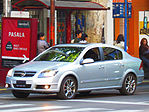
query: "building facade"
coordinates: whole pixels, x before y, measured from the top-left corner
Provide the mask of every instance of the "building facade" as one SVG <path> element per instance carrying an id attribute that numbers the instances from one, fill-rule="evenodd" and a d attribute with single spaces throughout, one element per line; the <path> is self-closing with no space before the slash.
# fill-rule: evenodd
<path id="1" fill-rule="evenodd" d="M 105 7 L 111 7 L 110 10 L 106 11 L 99 10 L 68 10 L 70 11 L 64 9 L 56 10 L 55 16 L 56 15 L 55 19 L 57 29 L 56 30 L 56 44 L 64 43 L 68 43 L 71 41 L 67 41 L 66 34 L 67 36 L 66 30 L 67 32 L 66 25 L 66 19 L 64 19 L 68 16 L 67 13 L 69 13 L 71 11 L 71 39 L 75 38 L 75 34 L 76 30 L 81 30 L 86 33 L 88 34 L 88 42 L 92 43 L 101 42 L 105 42 L 109 44 L 112 44 L 113 42 L 113 20 L 111 12 L 112 12 L 112 2 L 109 0 L 70 0 L 76 2 L 76 1 L 91 2 L 103 5 Z M 39 19 L 39 23 L 38 27 L 39 32 L 45 32 L 45 33 L 47 36 L 47 38 L 50 38 L 48 29 L 47 29 L 49 22 L 50 14 L 49 16 L 50 10 L 44 8 L 42 9 L 25 9 L 26 12 L 27 10 L 30 14 L 30 17 L 33 18 L 37 18 Z M 6 17 L 10 16 L 11 11 L 18 10 L 12 7 L 13 4 L 21 0 L 5 0 L 8 1 L 7 5 L 8 9 L 4 11 Z M 58 1 L 71 1 L 69 0 L 55 0 Z M 110 30 L 108 29 L 110 26 Z M 49 40 L 51 39 L 46 39 Z M 10 5 L 11 3 L 11 7 Z"/>
<path id="2" fill-rule="evenodd" d="M 133 56 L 138 57 L 139 57 L 139 50 L 140 42 L 142 38 L 147 38 L 149 42 L 149 1 L 147 0 L 132 0 L 132 17 L 128 19 L 127 23 L 128 27 L 128 32 L 127 36 L 128 34 L 127 40 L 128 40 L 127 42 L 128 50 L 127 52 Z M 114 25 L 115 27 L 114 26 L 115 30 L 114 28 L 115 34 L 114 32 L 115 38 L 121 33 L 124 34 L 124 19 L 121 18 L 121 19 L 116 18 L 115 21 Z"/>

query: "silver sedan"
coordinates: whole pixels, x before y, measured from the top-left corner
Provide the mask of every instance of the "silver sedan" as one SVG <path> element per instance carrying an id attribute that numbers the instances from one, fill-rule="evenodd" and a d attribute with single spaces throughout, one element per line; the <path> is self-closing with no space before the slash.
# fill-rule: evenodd
<path id="1" fill-rule="evenodd" d="M 141 65 L 141 60 L 137 58 L 131 56 L 123 50 L 117 47 L 104 44 L 97 43 L 95 44 L 65 44 L 57 45 L 48 49 L 36 57 L 31 61 L 27 63 L 17 66 L 10 70 L 9 71 L 6 78 L 6 87 L 11 90 L 13 95 L 17 98 L 24 98 L 28 97 L 30 93 L 38 92 L 41 93 L 57 93 L 58 97 L 62 99 L 71 99 L 75 97 L 76 93 L 85 94 L 89 94 L 92 90 L 109 89 L 118 89 L 121 94 L 130 95 L 134 94 L 135 90 L 136 90 L 136 86 L 142 82 L 144 78 L 144 74 L 143 70 L 140 65 Z"/>

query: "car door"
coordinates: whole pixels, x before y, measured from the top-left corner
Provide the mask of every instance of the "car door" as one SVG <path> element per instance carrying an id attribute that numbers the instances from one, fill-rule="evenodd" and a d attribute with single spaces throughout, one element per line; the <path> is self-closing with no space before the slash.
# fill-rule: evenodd
<path id="1" fill-rule="evenodd" d="M 124 67 L 123 60 L 123 56 L 121 51 L 117 49 L 109 47 L 103 47 L 104 62 L 105 64 L 105 71 L 107 75 L 108 86 L 118 86 L 120 83 L 120 81 L 123 75 Z"/>
<path id="2" fill-rule="evenodd" d="M 91 58 L 95 61 L 92 63 L 91 63 L 80 65 L 78 72 L 80 80 L 80 88 L 96 88 L 105 86 L 106 75 L 105 74 L 105 66 L 103 62 L 102 64 L 101 58 L 100 51 L 98 47 L 94 47 L 96 48 L 89 49 L 85 54 L 83 57 L 83 59 Z"/>

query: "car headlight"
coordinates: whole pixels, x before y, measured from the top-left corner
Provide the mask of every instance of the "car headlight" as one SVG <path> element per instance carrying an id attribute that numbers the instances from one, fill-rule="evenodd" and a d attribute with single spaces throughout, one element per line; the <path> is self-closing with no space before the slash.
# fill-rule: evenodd
<path id="1" fill-rule="evenodd" d="M 38 78 L 45 78 L 55 76 L 58 71 L 56 70 L 44 70 L 46 71 L 42 71 L 39 75 Z"/>
<path id="2" fill-rule="evenodd" d="M 13 73 L 13 69 L 10 69 L 7 74 L 7 77 L 12 77 Z"/>

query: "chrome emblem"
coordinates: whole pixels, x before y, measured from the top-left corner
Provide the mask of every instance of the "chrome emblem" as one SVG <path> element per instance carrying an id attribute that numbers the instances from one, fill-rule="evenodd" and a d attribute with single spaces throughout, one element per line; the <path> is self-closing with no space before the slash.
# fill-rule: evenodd
<path id="1" fill-rule="evenodd" d="M 23 73 L 20 73 L 22 74 L 19 76 L 23 77 L 27 74 Z"/>

